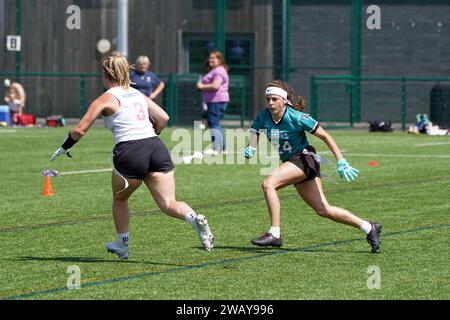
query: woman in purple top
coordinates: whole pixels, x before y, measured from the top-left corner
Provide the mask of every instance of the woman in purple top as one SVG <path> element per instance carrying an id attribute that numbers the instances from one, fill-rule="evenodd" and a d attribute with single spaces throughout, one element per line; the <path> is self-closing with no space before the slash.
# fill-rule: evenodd
<path id="1" fill-rule="evenodd" d="M 229 86 L 228 67 L 226 64 L 222 54 L 218 51 L 212 51 L 209 56 L 206 62 L 205 62 L 207 73 L 197 84 L 197 88 L 203 92 L 203 100 L 207 107 L 206 117 L 208 126 L 211 131 L 213 147 L 213 149 L 205 152 L 207 154 L 216 154 L 226 151 L 226 144 L 222 129 L 220 125 L 220 120 L 222 115 L 225 111 L 229 100 Z"/>

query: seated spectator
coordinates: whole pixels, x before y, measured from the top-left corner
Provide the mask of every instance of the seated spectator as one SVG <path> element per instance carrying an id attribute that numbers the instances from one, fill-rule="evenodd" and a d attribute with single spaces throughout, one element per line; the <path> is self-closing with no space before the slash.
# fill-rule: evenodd
<path id="1" fill-rule="evenodd" d="M 26 95 L 23 86 L 17 82 L 12 82 L 7 78 L 4 83 L 6 89 L 6 93 L 4 98 L 5 102 L 9 105 L 11 116 L 11 120 L 13 124 L 18 125 L 19 123 L 19 118 L 23 113 L 24 107 L 25 109 Z"/>

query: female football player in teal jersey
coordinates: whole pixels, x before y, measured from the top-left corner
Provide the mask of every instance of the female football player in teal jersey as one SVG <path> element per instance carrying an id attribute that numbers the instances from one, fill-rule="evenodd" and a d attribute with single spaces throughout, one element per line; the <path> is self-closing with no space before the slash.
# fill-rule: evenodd
<path id="1" fill-rule="evenodd" d="M 281 247 L 282 243 L 280 227 L 280 202 L 276 191 L 287 186 L 294 185 L 298 193 L 309 206 L 318 214 L 331 220 L 358 228 L 365 233 L 373 253 L 379 252 L 381 227 L 379 223 L 365 221 L 346 210 L 329 204 L 324 194 L 320 177 L 320 164 L 314 148 L 308 142 L 306 132 L 314 135 L 323 141 L 328 147 L 338 162 L 338 175 L 349 182 L 357 179 L 359 171 L 351 166 L 344 158 L 333 138 L 321 127 L 319 123 L 308 114 L 304 113 L 305 101 L 303 97 L 297 96 L 289 85 L 279 80 L 267 84 L 265 94 L 268 105 L 254 120 L 251 131 L 249 145 L 245 150 L 245 158 L 252 158 L 255 154 L 259 136 L 262 131 L 267 135 L 268 139 L 279 151 L 280 158 L 283 163 L 264 180 L 262 187 L 267 204 L 271 221 L 271 226 L 268 232 L 250 242 L 256 245 Z"/>

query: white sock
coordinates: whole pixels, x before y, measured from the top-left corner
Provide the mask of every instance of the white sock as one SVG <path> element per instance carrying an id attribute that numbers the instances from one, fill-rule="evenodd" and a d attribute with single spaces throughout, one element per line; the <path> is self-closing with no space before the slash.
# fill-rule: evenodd
<path id="1" fill-rule="evenodd" d="M 280 238 L 280 236 L 281 232 L 280 227 L 271 226 L 269 230 L 269 234 L 270 232 L 274 237 L 279 238 Z"/>
<path id="2" fill-rule="evenodd" d="M 129 238 L 129 233 L 128 232 L 124 233 L 121 233 L 123 234 L 117 233 L 117 243 L 118 243 L 123 246 L 128 246 Z"/>
<path id="3" fill-rule="evenodd" d="M 363 221 L 362 226 L 361 224 L 360 230 L 362 230 L 366 235 L 369 234 L 372 228 L 372 226 L 369 222 L 365 221 Z"/>
<path id="4" fill-rule="evenodd" d="M 190 225 L 194 225 L 195 224 L 195 220 L 197 216 L 195 212 L 194 211 L 190 211 L 192 212 L 187 213 L 185 217 L 186 222 L 190 224 Z"/>

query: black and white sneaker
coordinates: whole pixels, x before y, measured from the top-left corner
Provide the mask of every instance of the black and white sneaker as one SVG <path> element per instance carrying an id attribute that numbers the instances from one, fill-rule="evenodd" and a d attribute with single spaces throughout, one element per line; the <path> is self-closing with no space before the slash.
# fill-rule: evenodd
<path id="1" fill-rule="evenodd" d="M 367 240 L 369 244 L 370 244 L 372 248 L 371 253 L 376 253 L 380 252 L 380 236 L 382 227 L 380 223 L 375 222 L 371 222 L 372 228 L 368 235 L 367 236 Z"/>
<path id="2" fill-rule="evenodd" d="M 202 215 L 198 215 L 195 220 L 195 222 L 193 226 L 195 231 L 196 231 L 203 246 L 203 247 L 206 251 L 210 251 L 213 249 L 214 243 L 214 238 L 209 226 L 208 222 L 206 217 Z"/>

